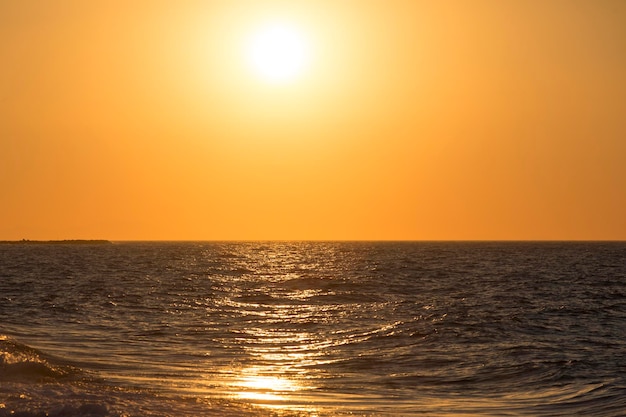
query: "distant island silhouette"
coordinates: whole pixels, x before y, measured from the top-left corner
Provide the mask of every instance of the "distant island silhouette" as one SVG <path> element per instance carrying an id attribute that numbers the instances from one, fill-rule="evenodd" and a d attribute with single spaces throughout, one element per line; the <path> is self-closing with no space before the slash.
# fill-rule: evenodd
<path id="1" fill-rule="evenodd" d="M 0 241 L 0 244 L 36 244 L 59 245 L 72 245 L 76 244 L 83 245 L 85 244 L 90 245 L 105 245 L 112 244 L 112 242 L 107 240 L 82 240 L 78 239 L 66 240 L 33 240 L 21 239 L 23 240 L 11 241 Z"/>

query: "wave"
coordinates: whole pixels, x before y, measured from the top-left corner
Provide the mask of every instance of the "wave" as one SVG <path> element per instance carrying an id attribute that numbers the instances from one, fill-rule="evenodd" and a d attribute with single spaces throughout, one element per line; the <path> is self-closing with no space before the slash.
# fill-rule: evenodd
<path id="1" fill-rule="evenodd" d="M 78 369 L 71 366 L 58 363 L 51 363 L 50 359 L 36 349 L 20 343 L 8 336 L 0 335 L 0 377 L 4 380 L 55 380 L 67 378 L 75 376 L 80 373 Z"/>

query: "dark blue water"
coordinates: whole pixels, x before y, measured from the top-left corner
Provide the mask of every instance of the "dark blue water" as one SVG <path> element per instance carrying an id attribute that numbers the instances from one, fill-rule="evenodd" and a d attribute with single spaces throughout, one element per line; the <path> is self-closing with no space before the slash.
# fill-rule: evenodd
<path id="1" fill-rule="evenodd" d="M 578 415 L 613 416 L 626 415 L 626 243 L 596 242 L 393 243 L 341 242 L 162 243 L 150 242 L 103 245 L 0 245 L 0 412 L 0 416 L 34 416 L 363 415 L 506 415 L 545 416 Z"/>

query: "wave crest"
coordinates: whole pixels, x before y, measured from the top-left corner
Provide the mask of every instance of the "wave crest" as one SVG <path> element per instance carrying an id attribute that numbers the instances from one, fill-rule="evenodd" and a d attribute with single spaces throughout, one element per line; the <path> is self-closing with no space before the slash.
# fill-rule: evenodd
<path id="1" fill-rule="evenodd" d="M 76 373 L 75 369 L 71 367 L 58 364 L 53 364 L 43 357 L 44 355 L 35 349 L 20 343 L 9 337 L 0 335 L 0 377 L 4 380 L 59 379 L 64 378 Z"/>

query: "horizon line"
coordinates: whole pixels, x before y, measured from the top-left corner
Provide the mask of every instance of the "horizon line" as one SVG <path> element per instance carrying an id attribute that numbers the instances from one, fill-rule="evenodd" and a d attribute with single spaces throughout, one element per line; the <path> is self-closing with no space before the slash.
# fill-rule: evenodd
<path id="1" fill-rule="evenodd" d="M 60 243 L 67 242 L 69 243 L 73 242 L 77 243 L 100 242 L 122 243 L 127 242 L 160 242 L 198 243 L 202 242 L 211 243 L 230 242 L 234 243 L 239 242 L 382 242 L 399 242 L 413 243 L 425 242 L 499 242 L 600 242 L 626 242 L 626 239 L 524 239 L 105 239 L 99 238 L 97 239 L 14 239 L 0 240 L 0 243 L 35 243 L 56 242 Z"/>

